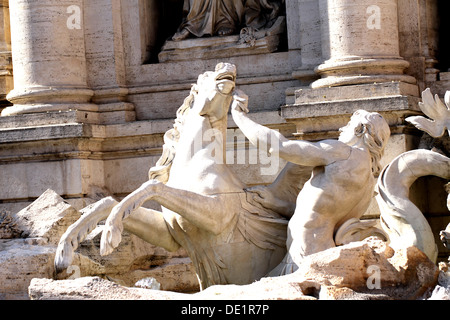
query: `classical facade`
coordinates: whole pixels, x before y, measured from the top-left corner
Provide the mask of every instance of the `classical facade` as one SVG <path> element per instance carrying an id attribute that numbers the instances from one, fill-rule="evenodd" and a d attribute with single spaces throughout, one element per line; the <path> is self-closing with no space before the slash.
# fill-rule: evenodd
<path id="1" fill-rule="evenodd" d="M 106 195 L 124 197 L 148 179 L 148 171 L 157 161 L 162 151 L 163 133 L 172 127 L 176 112 L 199 75 L 222 61 L 236 64 L 238 71 L 237 85 L 249 95 L 251 115 L 258 123 L 277 129 L 289 138 L 312 140 L 337 137 L 339 129 L 356 109 L 380 112 L 389 123 L 392 134 L 383 163 L 387 163 L 401 153 L 418 147 L 422 133 L 406 123 L 405 116 L 419 114 L 420 93 L 426 88 L 442 97 L 450 87 L 450 49 L 445 37 L 450 30 L 444 15 L 450 8 L 446 0 L 284 0 L 278 18 L 271 26 L 246 38 L 244 33 L 224 36 L 189 37 L 178 41 L 171 40 L 183 20 L 183 1 L 133 0 L 58 0 L 7 0 L 0 2 L 0 93 L 2 113 L 0 120 L 0 209 L 17 212 L 50 188 L 79 209 Z M 445 204 L 446 195 L 443 189 L 417 198 L 432 225 L 441 230 L 450 220 Z M 261 175 L 259 168 L 267 164 L 248 160 L 232 165 L 247 185 L 272 182 L 284 165 L 281 161 L 273 174 Z M 439 185 L 440 181 L 429 179 L 417 185 L 416 189 L 422 191 Z M 230 142 L 227 149 L 231 153 L 248 146 Z M 376 216 L 378 211 L 375 201 L 366 216 Z M 230 137 L 234 137 L 236 125 L 230 120 Z"/>

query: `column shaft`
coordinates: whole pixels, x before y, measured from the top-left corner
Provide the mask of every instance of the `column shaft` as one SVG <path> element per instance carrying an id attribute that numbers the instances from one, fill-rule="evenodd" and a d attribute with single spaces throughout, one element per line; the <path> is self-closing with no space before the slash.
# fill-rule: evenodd
<path id="1" fill-rule="evenodd" d="M 3 110 L 2 115 L 9 115 L 74 109 L 79 110 L 93 110 L 96 106 L 89 103 L 94 92 L 87 87 L 87 78 L 83 23 L 82 16 L 83 0 L 42 0 L 38 1 L 28 0 L 10 1 L 12 44 L 12 52 L 14 71 L 14 88 L 6 98 L 15 105 Z"/>
<path id="2" fill-rule="evenodd" d="M 410 64 L 399 56 L 398 20 L 397 9 L 397 0 L 319 0 L 321 16 L 321 24 L 323 56 L 327 60 L 316 68 L 316 72 L 323 78 L 312 83 L 312 88 L 391 81 L 401 81 L 409 83 L 415 83 L 416 79 L 403 73 Z"/>

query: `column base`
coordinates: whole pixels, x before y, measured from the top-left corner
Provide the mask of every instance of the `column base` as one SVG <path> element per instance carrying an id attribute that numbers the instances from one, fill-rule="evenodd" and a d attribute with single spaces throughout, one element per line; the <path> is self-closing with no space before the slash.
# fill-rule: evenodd
<path id="1" fill-rule="evenodd" d="M 312 88 L 318 88 L 351 85 L 376 83 L 387 82 L 400 82 L 416 84 L 416 78 L 404 74 L 404 70 L 409 66 L 408 62 L 404 60 L 396 58 L 378 58 L 356 57 L 348 57 L 337 60 L 329 60 L 315 68 L 315 72 L 321 76 L 322 78 L 310 84 Z"/>
<path id="2" fill-rule="evenodd" d="M 314 89 L 308 88 L 300 89 L 295 92 L 295 103 L 282 107 L 281 116 L 288 122 L 296 125 L 297 131 L 294 135 L 297 139 L 308 140 L 317 140 L 333 138 L 337 138 L 339 134 L 339 128 L 345 126 L 354 112 L 359 109 L 381 113 L 389 124 L 393 133 L 404 129 L 405 125 L 404 120 L 405 116 L 420 113 L 418 105 L 420 99 L 418 85 L 400 82 L 384 82 L 384 83 L 352 85 L 353 86 L 331 87 Z"/>
<path id="3" fill-rule="evenodd" d="M 33 87 L 24 87 L 19 90 L 15 89 L 10 92 L 6 97 L 9 101 L 13 103 L 13 106 L 4 109 L 1 114 L 3 116 L 17 115 L 21 114 L 36 113 L 56 111 L 66 111 L 71 109 L 84 110 L 90 110 L 95 109 L 95 105 L 89 103 L 94 93 L 93 91 L 86 88 L 70 87 L 60 87 L 37 86 Z"/>
<path id="4" fill-rule="evenodd" d="M 90 103 L 94 97 L 94 91 L 86 88 L 65 88 L 43 87 L 33 87 L 17 91 L 13 90 L 8 94 L 7 99 L 15 105 L 2 109 L 1 116 L 14 116 L 32 114 L 64 113 L 64 117 L 55 117 L 61 119 L 61 123 L 67 123 L 66 119 L 67 113 L 73 111 L 71 114 L 71 121 L 78 123 L 111 124 L 134 121 L 136 118 L 133 104 L 112 99 L 106 100 L 101 103 Z"/>
<path id="5" fill-rule="evenodd" d="M 1 115 L 4 121 L 0 121 L 0 128 L 4 127 L 3 123 L 10 123 L 13 125 L 7 125 L 6 128 L 15 126 L 22 127 L 27 127 L 31 125 L 41 125 L 71 123 L 102 124 L 118 124 L 128 122 L 135 121 L 136 117 L 133 104 L 122 102 L 100 105 L 91 104 L 77 105 L 54 105 L 18 106 L 8 107 L 3 110 Z"/>

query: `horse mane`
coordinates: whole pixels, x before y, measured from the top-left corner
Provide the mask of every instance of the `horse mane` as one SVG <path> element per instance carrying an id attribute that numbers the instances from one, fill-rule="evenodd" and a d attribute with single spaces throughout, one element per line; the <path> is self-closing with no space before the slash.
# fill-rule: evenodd
<path id="1" fill-rule="evenodd" d="M 167 131 L 164 135 L 164 141 L 162 155 L 153 167 L 149 171 L 149 180 L 157 180 L 163 183 L 167 182 L 169 178 L 171 166 L 175 157 L 176 153 L 176 145 L 179 140 L 180 136 L 181 129 L 183 125 L 183 121 L 185 117 L 190 109 L 194 101 L 197 91 L 197 87 L 194 83 L 191 88 L 189 96 L 185 98 L 183 103 L 178 109 L 176 113 L 176 118 L 174 122 L 173 128 Z"/>

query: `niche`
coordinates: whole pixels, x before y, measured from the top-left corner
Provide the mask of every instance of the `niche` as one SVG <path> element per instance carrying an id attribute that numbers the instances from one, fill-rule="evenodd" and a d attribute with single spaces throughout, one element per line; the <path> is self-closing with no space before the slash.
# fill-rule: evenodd
<path id="1" fill-rule="evenodd" d="M 438 0 L 438 17 L 437 17 L 439 25 L 438 30 L 439 37 L 438 42 L 439 43 L 438 47 L 437 56 L 438 64 L 437 68 L 442 72 L 450 71 L 450 43 L 449 39 L 450 29 L 450 20 L 447 16 L 450 11 L 450 1 L 446 0 Z"/>
<path id="2" fill-rule="evenodd" d="M 183 8 L 183 0 L 140 0 L 141 30 L 142 52 L 142 63 L 145 64 L 158 63 L 158 55 L 164 42 L 175 34 L 176 31 L 182 20 Z"/>

